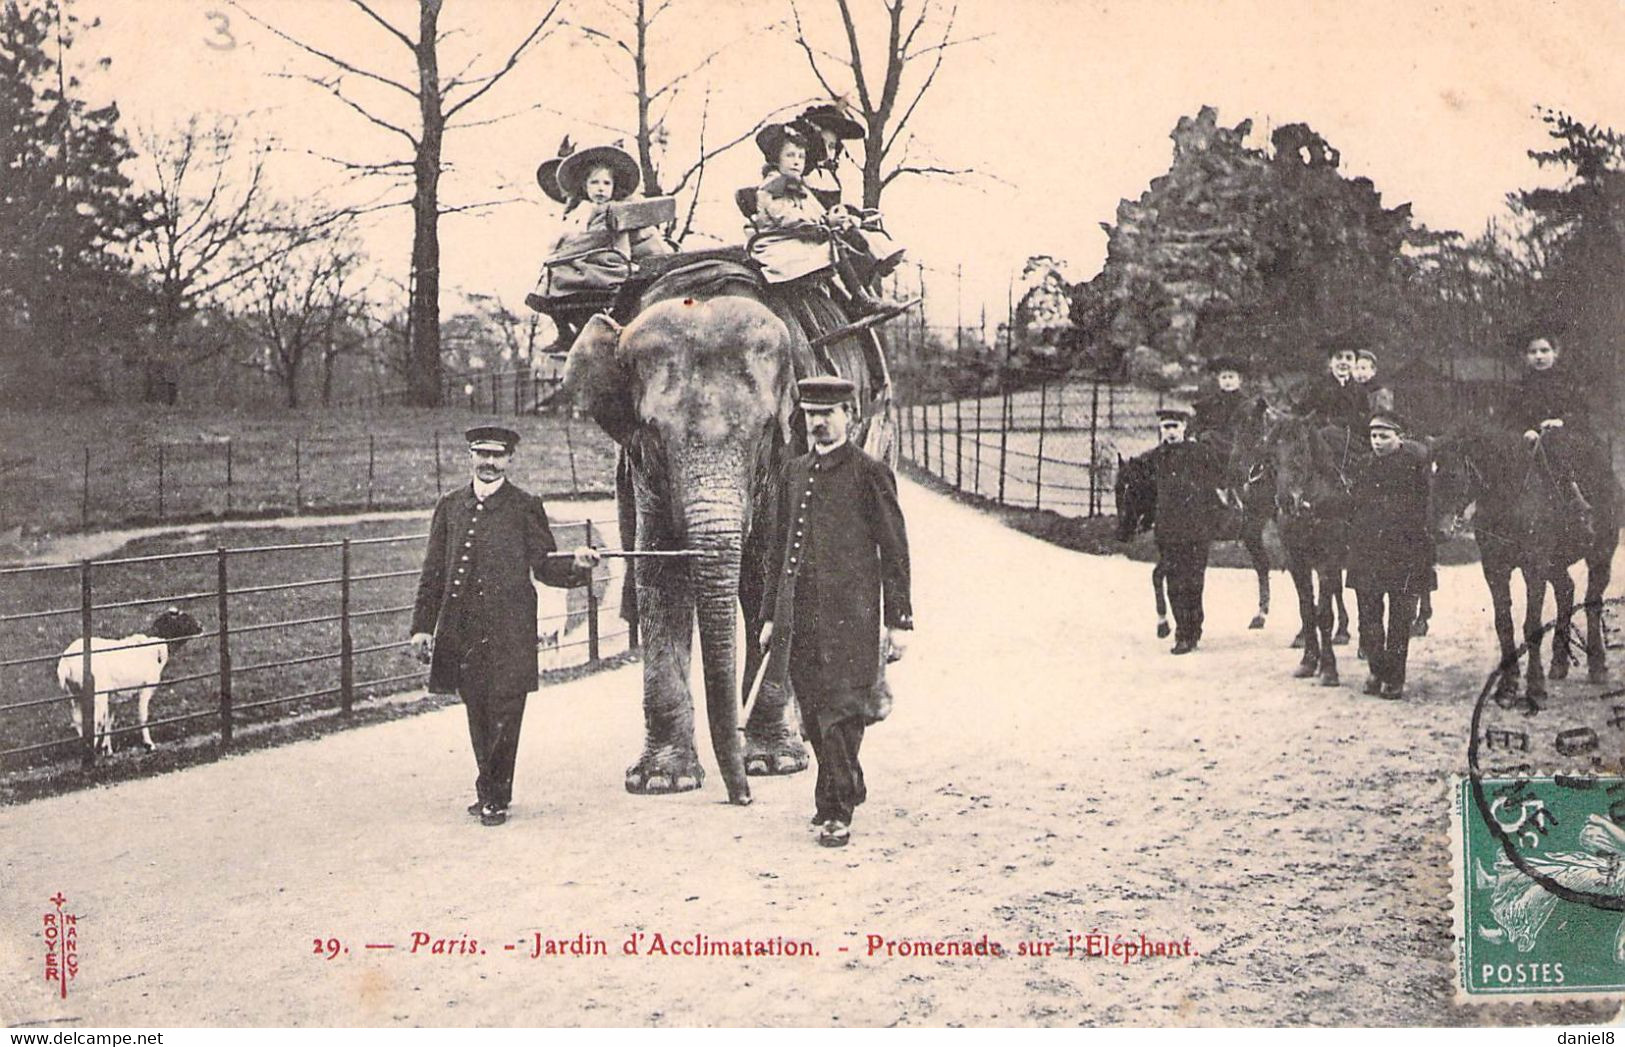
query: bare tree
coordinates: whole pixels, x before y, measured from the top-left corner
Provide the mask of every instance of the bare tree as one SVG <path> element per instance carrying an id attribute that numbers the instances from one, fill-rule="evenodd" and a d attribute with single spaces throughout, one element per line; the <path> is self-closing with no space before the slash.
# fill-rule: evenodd
<path id="1" fill-rule="evenodd" d="M 244 9 L 241 0 L 229 0 L 246 16 L 295 48 L 320 60 L 330 70 L 326 76 L 302 76 L 372 124 L 402 139 L 411 147 L 411 157 L 371 163 L 327 156 L 354 176 L 411 177 L 414 227 L 411 272 L 409 401 L 417 405 L 437 406 L 442 398 L 443 376 L 440 341 L 440 263 L 439 220 L 441 215 L 486 206 L 491 203 L 443 207 L 440 200 L 443 146 L 447 131 L 493 123 L 495 119 L 457 121 L 453 119 L 489 93 L 547 33 L 562 0 L 544 2 L 539 16 L 493 71 L 471 76 L 470 65 L 448 77 L 441 76 L 439 46 L 450 33 L 440 29 L 439 22 L 444 0 L 417 0 L 419 17 L 416 38 L 381 16 L 367 0 L 349 0 L 350 5 L 365 15 L 376 27 L 412 54 L 417 74 L 416 85 L 405 83 L 293 36 Z M 383 86 L 410 99 L 417 114 L 414 121 L 394 120 L 357 100 L 345 87 L 348 79 Z M 363 54 L 368 45 L 357 39 L 354 50 Z"/>
<path id="2" fill-rule="evenodd" d="M 257 343 L 249 361 L 277 379 L 283 390 L 286 407 L 299 407 L 307 364 L 318 362 L 320 367 L 324 403 L 330 395 L 333 364 L 340 355 L 359 349 L 362 342 L 347 327 L 359 309 L 350 284 L 358 268 L 359 257 L 349 245 L 341 241 L 284 252 L 254 272 L 248 293 L 248 303 L 240 321 Z"/>
<path id="3" fill-rule="evenodd" d="M 660 40 L 653 27 L 665 15 L 681 16 L 684 0 L 603 0 L 597 7 L 599 17 L 590 22 L 583 20 L 569 23 L 602 49 L 613 70 L 624 74 L 632 86 L 630 94 L 635 114 L 634 144 L 645 196 L 692 194 L 681 227 L 672 232 L 679 243 L 690 231 L 707 163 L 750 138 L 762 126 L 760 122 L 718 141 L 710 140 L 710 94 L 707 72 L 719 56 L 738 43 L 758 39 L 781 23 L 751 28 L 718 43 L 681 71 L 663 79 L 652 71 L 657 64 L 650 42 Z M 665 162 L 676 154 L 672 147 L 669 121 L 673 106 L 686 88 L 702 83 L 706 86 L 693 158 L 679 171 L 666 169 Z"/>
<path id="4" fill-rule="evenodd" d="M 839 12 L 844 44 L 832 49 L 817 42 L 808 33 L 796 0 L 790 0 L 796 38 L 816 79 L 829 96 L 858 111 L 867 130 L 863 160 L 863 207 L 878 208 L 884 188 L 903 175 L 957 176 L 973 173 L 973 169 L 948 167 L 909 158 L 913 137 L 907 126 L 934 83 L 949 49 L 979 40 L 980 36 L 956 38 L 953 33 L 959 7 L 955 2 L 943 13 L 937 0 L 919 0 L 915 14 L 907 14 L 908 0 L 880 0 L 886 14 L 884 49 L 864 51 L 860 44 L 860 29 L 849 0 L 830 0 Z"/>

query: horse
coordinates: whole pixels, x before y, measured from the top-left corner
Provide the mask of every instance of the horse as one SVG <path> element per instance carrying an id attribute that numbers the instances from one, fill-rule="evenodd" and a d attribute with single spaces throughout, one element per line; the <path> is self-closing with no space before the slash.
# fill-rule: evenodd
<path id="1" fill-rule="evenodd" d="M 1262 451 L 1273 473 L 1278 529 L 1298 597 L 1304 655 L 1293 675 L 1298 678 L 1319 676 L 1322 686 L 1338 686 L 1340 682 L 1334 647 L 1335 606 L 1340 602 L 1351 512 L 1350 471 L 1358 452 L 1349 431 L 1337 426 L 1321 426 L 1306 417 L 1284 414 L 1276 417 L 1262 441 Z M 1340 629 L 1346 641 L 1347 620 L 1345 611 Z"/>
<path id="2" fill-rule="evenodd" d="M 1520 434 L 1474 426 L 1443 437 L 1434 446 L 1434 500 L 1440 526 L 1450 532 L 1459 531 L 1471 506 L 1473 534 L 1480 553 L 1481 568 L 1492 598 L 1495 627 L 1502 653 L 1502 671 L 1496 697 L 1504 702 L 1516 697 L 1519 668 L 1511 606 L 1510 580 L 1514 569 L 1521 573 L 1526 592 L 1524 634 L 1528 655 L 1524 697 L 1532 713 L 1547 694 L 1546 680 L 1564 680 L 1570 668 L 1575 587 L 1567 568 L 1583 559 L 1588 571 L 1583 607 L 1587 618 L 1586 652 L 1589 680 L 1597 684 L 1608 680 L 1602 622 L 1602 598 L 1610 579 L 1612 559 L 1619 540 L 1619 484 L 1610 467 L 1601 465 L 1597 475 L 1576 477 L 1592 502 L 1595 524 L 1589 532 L 1576 517 L 1551 470 L 1549 436 L 1528 448 Z M 1557 610 L 1549 675 L 1541 670 L 1541 649 L 1546 586 L 1553 588 Z"/>
<path id="3" fill-rule="evenodd" d="M 1116 540 L 1126 543 L 1136 534 L 1151 530 L 1155 523 L 1156 501 L 1155 459 L 1147 452 L 1126 460 L 1118 453 L 1114 494 L 1116 510 Z M 1152 572 L 1152 584 L 1157 616 L 1156 634 L 1160 638 L 1169 637 L 1171 630 L 1168 619 L 1166 568 L 1159 555 Z"/>
<path id="4" fill-rule="evenodd" d="M 1269 407 L 1261 397 L 1247 408 L 1225 445 L 1226 471 L 1230 489 L 1239 501 L 1239 512 L 1229 514 L 1218 538 L 1239 540 L 1248 554 L 1257 579 L 1258 603 L 1256 612 L 1249 624 L 1249 629 L 1264 629 L 1270 608 L 1270 560 L 1263 538 L 1264 529 L 1276 515 L 1276 501 L 1272 492 L 1261 482 L 1267 476 L 1267 465 L 1260 452 L 1267 429 Z"/>

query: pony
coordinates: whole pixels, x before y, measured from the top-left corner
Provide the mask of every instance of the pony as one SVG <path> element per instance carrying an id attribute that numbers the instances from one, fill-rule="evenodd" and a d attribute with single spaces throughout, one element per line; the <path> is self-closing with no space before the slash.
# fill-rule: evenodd
<path id="1" fill-rule="evenodd" d="M 1318 675 L 1322 686 L 1339 686 L 1340 678 L 1334 647 L 1334 624 L 1339 624 L 1334 608 L 1341 602 L 1351 511 L 1351 470 L 1359 452 L 1351 434 L 1340 426 L 1323 426 L 1308 417 L 1280 413 L 1271 424 L 1260 447 L 1273 475 L 1278 529 L 1298 598 L 1304 654 L 1293 676 L 1306 679 Z M 1338 630 L 1347 642 L 1347 619 L 1345 610 Z"/>
<path id="2" fill-rule="evenodd" d="M 1126 460 L 1118 453 L 1114 495 L 1116 511 L 1116 540 L 1126 542 L 1136 534 L 1148 531 L 1154 527 L 1157 500 L 1155 462 L 1149 451 Z M 1151 578 L 1157 616 L 1156 634 L 1160 638 L 1169 637 L 1171 630 L 1168 619 L 1166 568 L 1159 555 L 1153 569 Z"/>
<path id="3" fill-rule="evenodd" d="M 1620 483 L 1606 465 L 1595 474 L 1575 477 L 1591 500 L 1594 526 L 1589 530 L 1577 518 L 1553 474 L 1549 456 L 1562 451 L 1548 436 L 1529 447 L 1520 434 L 1478 426 L 1462 428 L 1438 439 L 1433 449 L 1434 505 L 1440 527 L 1450 533 L 1460 532 L 1471 508 L 1471 526 L 1480 554 L 1481 569 L 1492 599 L 1494 623 L 1502 654 L 1502 673 L 1495 698 L 1505 702 L 1517 697 L 1519 662 L 1511 606 L 1510 576 L 1516 569 L 1523 579 L 1526 599 L 1524 633 L 1528 656 L 1524 698 L 1532 713 L 1547 694 L 1546 680 L 1564 680 L 1570 667 L 1575 587 L 1567 568 L 1583 559 L 1588 571 L 1583 605 L 1588 623 L 1585 647 L 1590 681 L 1599 683 L 1608 681 L 1602 621 L 1602 598 L 1610 580 L 1611 562 L 1619 540 Z M 1549 675 L 1541 666 L 1542 620 L 1547 586 L 1555 593 L 1556 613 Z"/>

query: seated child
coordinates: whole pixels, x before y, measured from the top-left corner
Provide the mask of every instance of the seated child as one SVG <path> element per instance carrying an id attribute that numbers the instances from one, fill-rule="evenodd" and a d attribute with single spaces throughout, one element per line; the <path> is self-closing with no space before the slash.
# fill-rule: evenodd
<path id="1" fill-rule="evenodd" d="M 630 276 L 636 259 L 672 252 L 657 228 L 641 228 L 632 232 L 630 258 L 615 249 L 617 233 L 608 226 L 609 203 L 630 197 L 640 182 L 640 171 L 633 157 L 615 146 L 598 146 L 574 152 L 556 165 L 557 193 L 567 201 L 559 235 L 544 266 L 536 293 L 544 300 L 587 292 L 615 290 Z M 554 320 L 559 324 L 561 344 L 573 340 L 575 332 L 565 330 L 576 325 L 554 313 Z M 544 171 L 537 172 L 544 191 L 549 188 Z"/>
<path id="2" fill-rule="evenodd" d="M 769 283 L 781 283 L 834 267 L 857 312 L 869 313 L 878 306 L 849 263 L 835 250 L 831 229 L 852 226 L 851 216 L 829 213 L 809 190 L 803 176 L 809 157 L 818 155 L 821 145 L 803 130 L 790 124 L 770 124 L 757 134 L 757 143 L 765 156 L 764 174 L 770 175 L 758 189 L 754 229 L 748 248 Z"/>
<path id="3" fill-rule="evenodd" d="M 1591 506 L 1582 494 L 1580 484 L 1586 478 L 1599 478 L 1590 495 L 1611 500 L 1612 484 L 1600 480 L 1611 475 L 1603 445 L 1588 428 L 1584 392 L 1560 362 L 1560 351 L 1555 339 L 1538 334 L 1524 342 L 1525 371 L 1514 390 L 1509 418 L 1530 445 L 1545 448 L 1547 464 L 1572 507 L 1577 509 L 1584 528 L 1589 530 Z"/>

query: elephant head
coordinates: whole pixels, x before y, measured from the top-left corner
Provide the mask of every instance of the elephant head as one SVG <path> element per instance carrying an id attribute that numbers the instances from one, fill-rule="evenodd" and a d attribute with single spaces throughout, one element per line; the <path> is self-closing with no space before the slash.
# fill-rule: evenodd
<path id="1" fill-rule="evenodd" d="M 636 560 L 637 607 L 644 653 L 644 698 L 647 734 L 643 756 L 626 772 L 629 791 L 664 792 L 696 788 L 704 777 L 694 752 L 692 699 L 688 691 L 689 646 L 694 619 L 698 614 L 708 718 L 714 750 L 732 802 L 750 802 L 738 731 L 737 622 L 741 596 L 752 589 L 746 553 L 760 511 L 769 510 L 790 433 L 793 376 L 787 328 L 768 308 L 750 297 L 727 296 L 708 299 L 670 298 L 650 304 L 624 329 L 602 315 L 586 324 L 569 354 L 563 388 L 581 394 L 594 418 L 622 447 L 636 504 L 636 542 L 639 549 L 689 549 L 704 554 L 689 560 Z"/>

